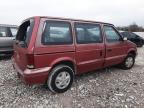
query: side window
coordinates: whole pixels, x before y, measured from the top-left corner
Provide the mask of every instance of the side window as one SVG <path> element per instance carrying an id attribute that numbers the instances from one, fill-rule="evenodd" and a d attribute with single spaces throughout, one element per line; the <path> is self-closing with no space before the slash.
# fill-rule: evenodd
<path id="1" fill-rule="evenodd" d="M 100 25 L 96 24 L 92 24 L 80 23 L 75 23 L 75 27 L 76 33 L 77 43 L 81 44 L 92 43 L 101 43 L 102 41 L 101 30 Z"/>
<path id="2" fill-rule="evenodd" d="M 7 37 L 7 28 L 5 27 L 0 26 L 0 37 Z"/>
<path id="3" fill-rule="evenodd" d="M 16 37 L 17 32 L 17 28 L 10 28 L 11 33 L 13 37 Z"/>
<path id="4" fill-rule="evenodd" d="M 55 45 L 59 44 L 57 45 L 64 44 L 72 44 L 72 38 L 71 27 L 70 23 L 66 22 L 58 21 L 47 21 L 46 20 L 45 25 L 42 37 L 42 43 L 45 45 Z"/>
<path id="5" fill-rule="evenodd" d="M 118 34 L 114 28 L 110 26 L 104 26 L 105 35 L 106 35 L 107 42 L 115 42 L 122 41 L 122 37 Z"/>

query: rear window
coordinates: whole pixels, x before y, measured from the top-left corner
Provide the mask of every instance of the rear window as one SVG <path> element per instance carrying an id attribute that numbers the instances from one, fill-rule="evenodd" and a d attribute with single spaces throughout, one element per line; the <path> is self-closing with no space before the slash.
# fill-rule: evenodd
<path id="1" fill-rule="evenodd" d="M 44 30 L 42 36 L 42 44 L 47 45 L 56 45 L 67 44 L 71 44 L 72 42 L 71 28 L 70 23 L 61 21 L 46 21 L 44 25 Z"/>
<path id="2" fill-rule="evenodd" d="M 24 47 L 27 47 L 29 44 L 31 37 L 34 25 L 34 19 L 31 19 L 27 21 L 20 25 L 16 38 L 16 40 L 17 40 L 21 43 L 22 43 L 23 48 Z"/>

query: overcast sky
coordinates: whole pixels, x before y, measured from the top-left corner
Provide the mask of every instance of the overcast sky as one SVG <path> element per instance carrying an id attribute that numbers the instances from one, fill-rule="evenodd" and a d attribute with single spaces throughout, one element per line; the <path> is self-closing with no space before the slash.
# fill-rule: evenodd
<path id="1" fill-rule="evenodd" d="M 53 16 L 71 18 L 85 19 L 99 21 L 107 22 L 112 23 L 118 26 L 128 25 L 134 22 L 142 26 L 144 26 L 144 0 L 1 0 L 0 5 L 0 23 L 3 24 L 15 24 L 20 25 L 21 21 L 28 17 L 35 16 Z"/>

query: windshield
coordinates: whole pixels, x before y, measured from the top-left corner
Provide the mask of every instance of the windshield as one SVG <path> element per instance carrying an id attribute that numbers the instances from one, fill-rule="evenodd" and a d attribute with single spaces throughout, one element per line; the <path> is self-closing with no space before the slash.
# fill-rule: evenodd
<path id="1" fill-rule="evenodd" d="M 20 44 L 21 42 L 23 47 L 27 47 L 29 44 L 31 37 L 34 25 L 34 19 L 29 19 L 31 20 L 26 21 L 20 25 L 16 38 L 16 39 Z"/>

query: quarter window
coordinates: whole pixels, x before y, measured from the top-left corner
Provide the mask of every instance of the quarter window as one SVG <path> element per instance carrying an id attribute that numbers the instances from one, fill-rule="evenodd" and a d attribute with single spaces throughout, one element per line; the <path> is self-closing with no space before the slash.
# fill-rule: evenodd
<path id="1" fill-rule="evenodd" d="M 77 43 L 83 44 L 90 43 L 98 43 L 102 42 L 102 38 L 101 34 L 100 25 L 96 24 L 88 24 L 84 23 L 86 24 L 82 23 L 76 23 L 75 26 L 76 31 Z"/>
<path id="2" fill-rule="evenodd" d="M 46 21 L 45 23 L 42 39 L 42 43 L 46 45 L 52 44 L 56 45 L 57 44 L 72 44 L 72 41 L 71 28 L 70 24 L 68 22 L 56 21 Z"/>
<path id="3" fill-rule="evenodd" d="M 118 34 L 114 28 L 110 26 L 104 26 L 104 29 L 107 41 L 109 42 L 113 42 L 122 41 L 122 37 Z"/>

